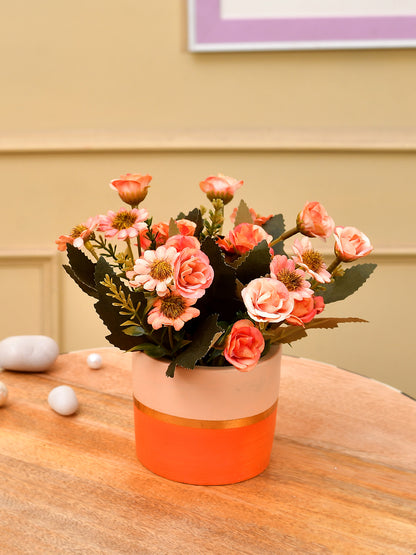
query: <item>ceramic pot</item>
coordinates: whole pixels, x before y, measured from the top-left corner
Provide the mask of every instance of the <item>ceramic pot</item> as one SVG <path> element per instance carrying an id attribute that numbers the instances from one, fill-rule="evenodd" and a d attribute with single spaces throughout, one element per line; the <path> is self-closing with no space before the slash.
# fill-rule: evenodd
<path id="1" fill-rule="evenodd" d="M 168 362 L 151 358 L 139 352 L 133 354 L 133 383 L 135 430 L 137 457 L 144 466 L 156 474 L 175 481 L 191 484 L 206 485 L 218 485 L 236 483 L 258 475 L 266 468 L 269 462 L 274 435 L 280 379 L 281 347 L 273 348 L 250 372 L 241 372 L 232 367 L 197 367 L 191 370 L 177 367 L 174 378 L 165 377 Z"/>

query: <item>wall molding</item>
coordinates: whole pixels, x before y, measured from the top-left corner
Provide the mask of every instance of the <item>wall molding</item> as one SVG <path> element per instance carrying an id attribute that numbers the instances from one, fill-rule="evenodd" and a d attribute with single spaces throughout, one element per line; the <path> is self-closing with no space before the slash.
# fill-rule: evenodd
<path id="1" fill-rule="evenodd" d="M 58 260 L 56 251 L 41 249 L 16 249 L 10 250 L 0 250 L 0 274 L 2 267 L 16 267 L 20 270 L 29 267 L 35 267 L 40 271 L 41 281 L 40 301 L 43 308 L 42 313 L 40 316 L 41 328 L 40 333 L 52 337 L 59 342 L 60 338 L 59 302 Z"/>
<path id="2" fill-rule="evenodd" d="M 86 153 L 144 151 L 167 152 L 187 151 L 194 152 L 200 151 L 307 152 L 416 152 L 416 128 L 373 128 L 291 129 L 287 128 L 277 129 L 262 128 L 256 129 L 203 129 L 146 131 L 76 130 L 69 131 L 10 134 L 0 134 L 0 154 L 51 153 Z"/>

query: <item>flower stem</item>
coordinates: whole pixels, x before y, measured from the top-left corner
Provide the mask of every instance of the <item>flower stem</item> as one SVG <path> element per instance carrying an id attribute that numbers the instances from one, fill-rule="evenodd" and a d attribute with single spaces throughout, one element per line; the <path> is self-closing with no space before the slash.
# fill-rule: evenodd
<path id="1" fill-rule="evenodd" d="M 294 235 L 298 232 L 298 228 L 296 227 L 286 231 L 277 238 L 272 241 L 269 245 L 271 247 L 275 245 L 277 243 L 281 241 L 283 241 L 290 237 Z"/>
<path id="2" fill-rule="evenodd" d="M 332 263 L 328 266 L 327 270 L 332 276 L 339 265 L 342 261 L 339 257 L 336 256 Z"/>
<path id="3" fill-rule="evenodd" d="M 128 237 L 127 236 L 126 241 L 128 254 L 131 260 L 133 267 L 135 262 L 131 246 L 130 238 Z"/>
<path id="4" fill-rule="evenodd" d="M 84 244 L 84 245 L 91 253 L 96 260 L 98 260 L 99 257 L 96 252 L 93 246 L 90 241 L 86 241 Z"/>

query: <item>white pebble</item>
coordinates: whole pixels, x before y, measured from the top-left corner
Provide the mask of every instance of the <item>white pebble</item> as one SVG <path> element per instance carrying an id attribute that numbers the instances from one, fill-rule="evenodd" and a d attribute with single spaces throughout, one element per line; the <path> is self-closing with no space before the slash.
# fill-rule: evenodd
<path id="1" fill-rule="evenodd" d="M 6 385 L 2 382 L 0 382 L 0 406 L 6 405 L 4 404 L 6 403 L 8 396 L 8 389 Z"/>
<path id="2" fill-rule="evenodd" d="M 25 335 L 21 336 L 11 336 L 0 342 L 0 367 L 8 370 L 32 372 L 41 372 L 49 369 L 56 359 L 59 353 L 59 349 L 57 344 L 51 337 L 40 335 Z"/>
<path id="3" fill-rule="evenodd" d="M 63 385 L 55 388 L 51 390 L 48 396 L 48 402 L 51 408 L 56 412 L 61 415 L 67 416 L 75 413 L 79 405 L 77 397 L 73 389 L 67 385 Z"/>
<path id="4" fill-rule="evenodd" d="M 97 369 L 101 368 L 102 364 L 102 360 L 101 356 L 97 353 L 92 353 L 88 355 L 87 360 L 87 365 L 92 369 Z"/>

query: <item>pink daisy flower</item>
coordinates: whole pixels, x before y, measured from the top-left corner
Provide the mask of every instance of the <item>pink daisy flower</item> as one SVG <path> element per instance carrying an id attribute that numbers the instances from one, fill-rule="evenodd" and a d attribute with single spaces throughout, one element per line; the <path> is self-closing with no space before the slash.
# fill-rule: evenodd
<path id="1" fill-rule="evenodd" d="M 284 284 L 288 290 L 290 295 L 293 299 L 301 301 L 305 298 L 311 297 L 314 293 L 310 287 L 310 283 L 305 278 L 305 272 L 300 269 L 296 269 L 294 261 L 283 255 L 277 255 L 273 257 L 270 266 L 270 274 L 272 278 L 276 279 Z"/>
<path id="2" fill-rule="evenodd" d="M 136 237 L 145 229 L 147 229 L 147 225 L 145 221 L 148 217 L 148 213 L 146 209 L 126 209 L 122 208 L 116 213 L 112 211 L 108 211 L 107 215 L 100 216 L 99 230 L 104 232 L 105 236 L 109 238 L 117 238 L 121 240 L 124 240 Z"/>
<path id="3" fill-rule="evenodd" d="M 66 251 L 66 244 L 71 244 L 78 248 L 82 247 L 86 241 L 88 241 L 93 234 L 95 229 L 97 229 L 99 222 L 100 218 L 97 216 L 95 217 L 88 218 L 87 222 L 78 225 L 73 228 L 70 235 L 61 235 L 55 242 L 59 251 Z"/>
<path id="4" fill-rule="evenodd" d="M 174 292 L 172 292 L 167 295 L 156 300 L 148 315 L 148 323 L 155 329 L 159 329 L 163 326 L 173 326 L 176 331 L 180 330 L 184 325 L 184 323 L 199 315 L 200 311 L 192 306 L 198 300 L 185 298 Z"/>
<path id="5" fill-rule="evenodd" d="M 156 250 L 148 250 L 143 253 L 142 257 L 136 260 L 133 270 L 126 273 L 127 277 L 130 281 L 130 285 L 134 287 L 142 286 L 146 291 L 156 291 L 157 295 L 162 296 L 166 295 L 169 291 L 169 287 L 172 283 L 174 278 L 174 263 L 179 254 L 174 247 L 159 246 Z"/>
<path id="6" fill-rule="evenodd" d="M 311 242 L 307 237 L 303 237 L 300 239 L 295 239 L 293 246 L 294 254 L 293 259 L 296 264 L 301 267 L 317 281 L 321 283 L 329 283 L 331 280 L 331 274 L 326 270 L 326 266 L 320 253 L 312 248 Z"/>

